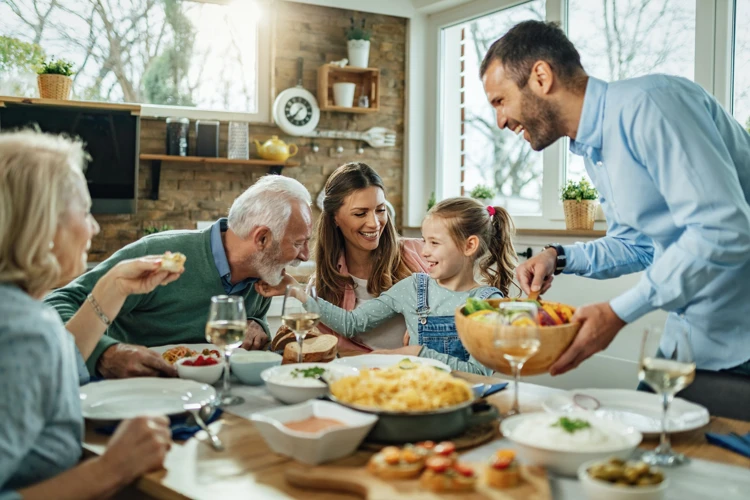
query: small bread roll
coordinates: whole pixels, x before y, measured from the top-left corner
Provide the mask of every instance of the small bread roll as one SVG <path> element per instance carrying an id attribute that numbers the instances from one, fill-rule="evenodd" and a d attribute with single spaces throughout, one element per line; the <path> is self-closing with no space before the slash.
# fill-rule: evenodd
<path id="1" fill-rule="evenodd" d="M 184 264 L 186 260 L 186 256 L 181 253 L 172 253 L 168 251 L 161 257 L 161 263 L 160 270 L 176 273 L 177 272 L 181 272 L 184 268 Z"/>

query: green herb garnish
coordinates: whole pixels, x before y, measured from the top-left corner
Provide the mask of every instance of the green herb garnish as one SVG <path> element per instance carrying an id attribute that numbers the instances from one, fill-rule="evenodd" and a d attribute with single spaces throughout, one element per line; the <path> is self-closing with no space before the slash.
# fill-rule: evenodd
<path id="1" fill-rule="evenodd" d="M 575 433 L 577 431 L 591 427 L 591 424 L 587 421 L 580 419 L 570 419 L 566 417 L 562 417 L 555 423 L 551 425 L 554 426 L 561 427 L 565 431 L 571 434 Z"/>
<path id="2" fill-rule="evenodd" d="M 317 378 L 321 376 L 325 373 L 325 369 L 321 367 L 312 367 L 304 369 L 295 368 L 291 373 L 292 377 L 297 378 L 301 375 L 302 377 L 307 378 Z"/>

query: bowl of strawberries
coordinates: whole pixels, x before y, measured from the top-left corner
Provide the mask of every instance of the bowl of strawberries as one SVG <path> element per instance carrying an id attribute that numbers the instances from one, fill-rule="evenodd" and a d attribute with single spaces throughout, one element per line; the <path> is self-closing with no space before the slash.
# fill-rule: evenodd
<path id="1" fill-rule="evenodd" d="M 212 351 L 207 354 L 200 354 L 195 356 L 179 359 L 175 364 L 179 377 L 196 381 L 207 384 L 213 384 L 219 380 L 222 375 L 225 363 L 221 358 L 217 351 Z"/>

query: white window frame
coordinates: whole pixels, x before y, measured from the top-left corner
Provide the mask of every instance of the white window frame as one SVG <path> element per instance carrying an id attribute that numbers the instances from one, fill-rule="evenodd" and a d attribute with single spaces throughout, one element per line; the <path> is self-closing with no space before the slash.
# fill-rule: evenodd
<path id="1" fill-rule="evenodd" d="M 444 133 L 461 133 L 454 120 L 450 120 L 442 105 L 447 102 L 442 83 L 444 73 L 456 69 L 447 67 L 443 57 L 443 29 L 526 3 L 527 0 L 475 0 L 428 16 L 425 38 L 425 51 L 427 67 L 433 71 L 432 85 L 426 88 L 427 101 L 434 104 L 427 110 L 434 109 L 424 122 L 428 137 L 432 134 L 436 139 L 426 157 L 427 164 L 435 165 L 434 180 L 425 183 L 424 200 L 434 191 L 438 199 L 455 195 L 460 166 L 455 160 L 457 154 L 443 143 Z M 734 0 L 696 0 L 695 63 L 694 80 L 715 96 L 722 106 L 731 111 L 733 74 L 732 74 L 734 14 Z M 559 195 L 564 179 L 567 150 L 567 140 L 560 140 L 543 151 L 542 215 L 538 216 L 514 216 L 515 225 L 521 229 L 565 229 L 563 210 Z M 546 20 L 560 22 L 567 32 L 567 0 L 546 0 Z M 606 229 L 605 222 L 597 222 L 594 229 Z M 450 127 L 457 128 L 455 132 Z"/>
<path id="2" fill-rule="evenodd" d="M 223 110 L 216 110 L 197 107 L 170 106 L 141 103 L 141 117 L 165 118 L 163 117 L 178 116 L 194 120 L 201 119 L 205 120 L 238 121 L 267 124 L 271 123 L 272 85 L 273 64 L 274 52 L 272 44 L 276 23 L 276 9 L 274 9 L 272 0 L 254 0 L 263 13 L 262 17 L 263 21 L 257 23 L 257 66 L 256 70 L 257 80 L 257 112 L 238 112 Z M 232 0 L 190 0 L 196 2 L 222 4 L 228 4 Z"/>

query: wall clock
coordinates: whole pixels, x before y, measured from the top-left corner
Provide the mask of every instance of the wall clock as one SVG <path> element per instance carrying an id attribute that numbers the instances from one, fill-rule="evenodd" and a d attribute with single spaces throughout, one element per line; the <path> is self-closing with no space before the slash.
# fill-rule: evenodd
<path id="1" fill-rule="evenodd" d="M 314 95 L 302 87 L 302 72 L 303 58 L 298 58 L 297 66 L 298 82 L 297 86 L 283 91 L 276 97 L 273 107 L 273 120 L 280 129 L 289 135 L 298 136 L 312 132 L 317 127 L 320 117 L 320 110 L 316 99 Z"/>

